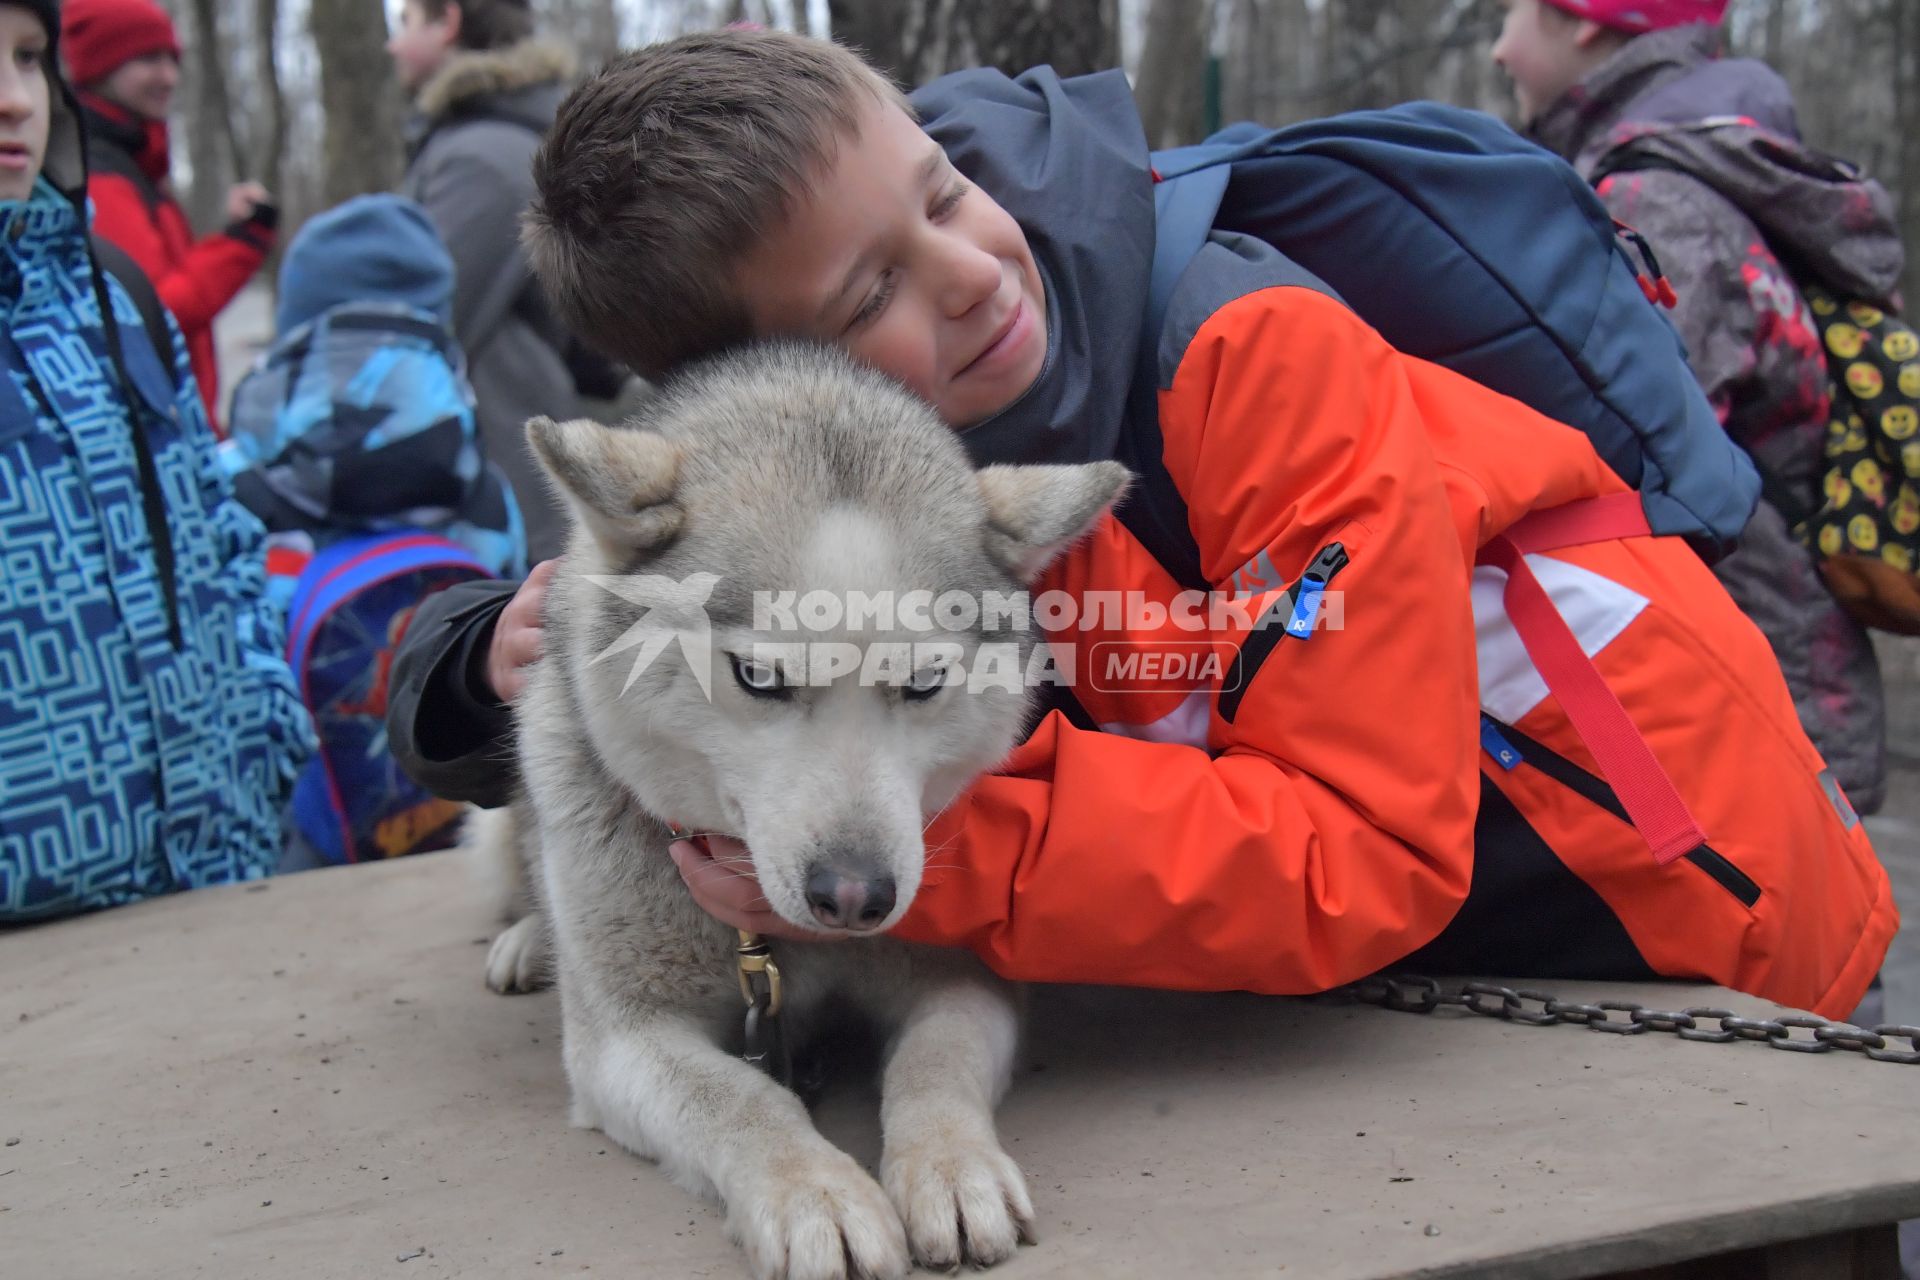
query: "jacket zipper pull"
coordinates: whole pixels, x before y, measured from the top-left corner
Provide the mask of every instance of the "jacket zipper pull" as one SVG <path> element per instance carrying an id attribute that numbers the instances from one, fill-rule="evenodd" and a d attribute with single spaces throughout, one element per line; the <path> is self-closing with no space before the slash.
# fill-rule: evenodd
<path id="1" fill-rule="evenodd" d="M 1489 717 L 1481 716 L 1480 737 L 1483 749 L 1506 771 L 1510 771 L 1524 761 L 1524 757 L 1499 731 Z"/>
<path id="2" fill-rule="evenodd" d="M 1342 543 L 1335 542 L 1324 548 L 1305 572 L 1295 592 L 1292 612 L 1284 629 L 1289 636 L 1303 640 L 1310 638 L 1327 585 L 1349 561 Z"/>

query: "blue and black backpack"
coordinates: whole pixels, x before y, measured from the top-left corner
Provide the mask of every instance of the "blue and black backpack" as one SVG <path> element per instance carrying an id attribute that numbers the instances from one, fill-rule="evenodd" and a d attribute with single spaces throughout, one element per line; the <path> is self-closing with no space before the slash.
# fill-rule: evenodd
<path id="1" fill-rule="evenodd" d="M 446 845 L 461 806 L 434 797 L 405 777 L 387 746 L 385 711 L 391 660 L 417 607 L 430 595 L 460 581 L 525 573 L 525 540 L 518 507 L 502 475 L 482 454 L 462 354 L 436 316 L 400 303 L 347 303 L 331 307 L 281 337 L 236 387 L 222 457 L 240 498 L 270 529 L 269 587 L 288 608 L 288 659 L 322 745 L 296 782 L 291 815 L 301 836 L 325 859 L 337 864 L 391 857 Z"/>
<path id="2" fill-rule="evenodd" d="M 338 541 L 302 566 L 282 564 L 279 572 L 297 570 L 288 616 L 288 657 L 322 746 L 296 780 L 291 813 L 299 834 L 327 861 L 338 863 L 378 860 L 445 846 L 465 806 L 433 796 L 402 772 L 388 746 L 385 718 L 391 663 L 419 606 L 432 594 L 460 582 L 497 576 L 468 549 L 433 533 L 366 536 Z"/>
<path id="3" fill-rule="evenodd" d="M 1644 241 L 1636 264 L 1607 210 L 1572 167 L 1488 115 L 1433 103 L 1415 103 L 1384 110 L 1349 113 L 1271 131 L 1251 124 L 1233 125 L 1198 145 L 1154 153 L 1157 234 L 1146 333 L 1159 333 L 1179 277 L 1212 231 L 1238 232 L 1262 239 L 1319 278 L 1400 351 L 1438 363 L 1585 432 L 1609 466 L 1639 492 L 1653 532 L 1685 536 L 1709 556 L 1730 549 L 1755 508 L 1761 484 L 1751 461 L 1726 435 L 1689 369 L 1676 330 L 1650 301 L 1672 293 Z M 1142 377 L 1156 354 L 1147 343 Z"/>

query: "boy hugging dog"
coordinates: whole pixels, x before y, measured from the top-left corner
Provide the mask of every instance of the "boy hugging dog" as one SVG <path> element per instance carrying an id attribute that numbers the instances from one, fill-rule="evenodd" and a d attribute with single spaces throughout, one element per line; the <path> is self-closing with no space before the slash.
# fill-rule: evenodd
<path id="1" fill-rule="evenodd" d="M 1532 514 L 1628 491 L 1581 434 L 1453 373 L 1395 351 L 1317 280 L 1258 239 L 1216 235 L 1185 270 L 1159 332 L 1142 332 L 1155 224 L 1147 148 L 1125 78 L 961 71 L 904 98 L 848 50 L 772 31 L 728 31 L 687 37 L 620 57 L 569 98 L 540 152 L 525 238 L 533 266 L 568 324 L 650 379 L 757 339 L 798 338 L 837 347 L 929 403 L 977 464 L 1121 462 L 1138 477 L 1123 503 L 1046 569 L 1035 587 L 1171 605 L 1190 588 L 1232 595 L 1251 565 L 1273 601 L 1319 566 L 1337 566 L 1343 626 L 1269 644 L 1234 634 L 1233 686 L 1079 675 L 998 767 L 933 816 L 923 838 L 941 862 L 886 922 L 894 938 L 968 948 L 1002 977 L 1210 990 L 1320 992 L 1405 960 L 1537 977 L 1694 978 L 1844 1018 L 1862 998 L 1898 923 L 1886 880 L 1863 831 L 1804 734 L 1769 646 L 1680 539 L 1618 536 L 1529 557 L 1543 588 L 1708 840 L 1686 856 L 1656 860 L 1637 827 L 1565 780 L 1597 765 L 1502 610 L 1503 570 L 1478 563 L 1483 545 Z M 397 748 L 450 792 L 501 804 L 515 786 L 498 686 L 537 646 L 538 613 L 502 593 L 454 601 L 413 627 L 392 723 Z M 696 903 L 728 924 L 780 937 L 826 939 L 846 930 L 768 906 L 740 843 L 717 836 L 672 852 Z M 1142 349 L 1159 373 L 1152 398 L 1128 395 Z M 1052 642 L 1098 643 L 1094 610 Z M 1171 625 L 1125 635 L 1135 645 L 1180 638 Z M 643 1116 L 615 1124 L 647 1151 Z"/>

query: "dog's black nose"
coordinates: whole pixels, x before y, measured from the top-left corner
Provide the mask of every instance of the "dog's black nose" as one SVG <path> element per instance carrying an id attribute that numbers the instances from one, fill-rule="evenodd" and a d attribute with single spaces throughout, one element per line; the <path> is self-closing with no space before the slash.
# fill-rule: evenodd
<path id="1" fill-rule="evenodd" d="M 855 873 L 831 864 L 820 864 L 811 869 L 806 882 L 806 898 L 815 917 L 826 927 L 856 931 L 872 931 L 889 915 L 896 903 L 895 881 L 888 875 Z"/>

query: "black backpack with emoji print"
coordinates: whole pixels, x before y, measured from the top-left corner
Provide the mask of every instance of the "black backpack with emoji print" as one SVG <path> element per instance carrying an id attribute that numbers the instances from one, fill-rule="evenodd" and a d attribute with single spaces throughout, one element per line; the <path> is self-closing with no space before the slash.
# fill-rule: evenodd
<path id="1" fill-rule="evenodd" d="M 1803 289 L 1820 331 L 1830 374 L 1830 407 L 1822 506 L 1796 528 L 1816 553 L 1825 582 L 1853 616 L 1866 625 L 1909 635 L 1920 635 L 1920 497 L 1920 336 L 1894 314 L 1862 302 L 1844 302 L 1816 285 Z"/>

